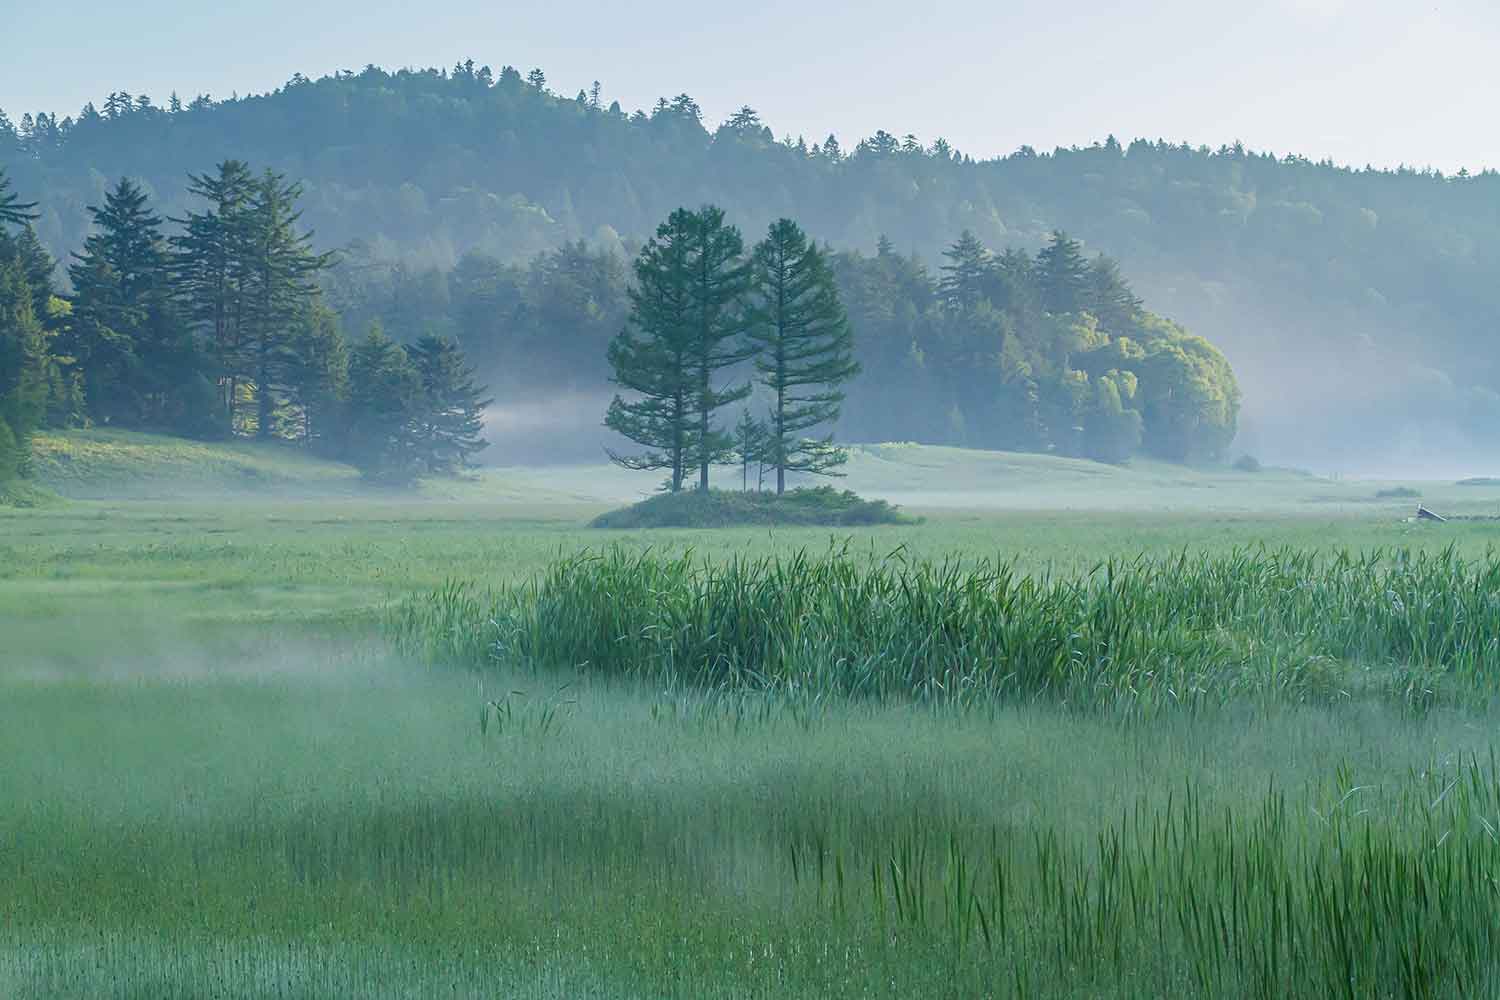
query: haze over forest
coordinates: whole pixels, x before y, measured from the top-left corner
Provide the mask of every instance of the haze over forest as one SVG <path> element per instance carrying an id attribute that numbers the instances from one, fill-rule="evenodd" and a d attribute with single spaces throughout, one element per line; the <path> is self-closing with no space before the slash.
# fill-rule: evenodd
<path id="1" fill-rule="evenodd" d="M 70 119 L 23 113 L 0 119 L 0 162 L 18 191 L 39 202 L 38 235 L 64 263 L 89 232 L 88 210 L 121 175 L 139 180 L 161 214 L 180 218 L 190 206 L 187 177 L 233 157 L 283 172 L 305 184 L 302 207 L 318 248 L 344 251 L 325 288 L 349 335 L 376 318 L 400 341 L 435 332 L 457 336 L 497 390 L 496 427 L 562 426 L 594 450 L 606 385 L 601 348 L 621 325 L 628 260 L 663 217 L 678 206 L 714 202 L 752 238 L 786 215 L 837 252 L 835 267 L 846 285 L 883 255 L 901 261 L 885 315 L 851 313 L 856 341 L 884 322 L 883 342 L 923 343 L 922 325 L 946 251 L 967 231 L 997 255 L 1009 247 L 1035 253 L 1058 229 L 1112 259 L 1148 307 L 1224 350 L 1244 395 L 1236 451 L 1325 471 L 1485 472 L 1500 419 L 1500 369 L 1488 348 L 1500 309 L 1500 176 L 1350 168 L 1228 146 L 1214 149 L 1158 140 L 1080 137 L 1083 146 L 977 161 L 905 121 L 847 148 L 818 136 L 784 136 L 750 109 L 714 124 L 685 93 L 643 111 L 622 108 L 601 91 L 553 94 L 543 74 L 465 64 L 446 70 L 342 73 L 315 81 L 298 76 L 270 94 L 225 101 L 114 93 Z M 942 418 L 909 434 L 944 443 L 988 443 Z M 572 365 L 551 338 L 564 328 L 597 350 L 594 364 Z M 857 382 L 849 388 L 851 415 L 872 409 Z M 560 363 L 522 370 L 528 351 Z M 483 324 L 494 347 L 489 354 L 472 347 Z M 475 275 L 485 276 L 485 297 L 473 295 Z"/>

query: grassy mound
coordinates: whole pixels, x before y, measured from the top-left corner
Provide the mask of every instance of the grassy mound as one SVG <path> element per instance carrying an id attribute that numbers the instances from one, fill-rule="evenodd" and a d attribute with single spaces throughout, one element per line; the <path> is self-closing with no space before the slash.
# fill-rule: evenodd
<path id="1" fill-rule="evenodd" d="M 614 529 L 663 528 L 715 528 L 746 525 L 848 526 L 915 523 L 915 519 L 908 517 L 883 500 L 866 500 L 851 492 L 825 487 L 796 489 L 779 496 L 768 492 L 694 491 L 658 495 L 628 507 L 604 513 L 592 522 L 592 527 Z"/>

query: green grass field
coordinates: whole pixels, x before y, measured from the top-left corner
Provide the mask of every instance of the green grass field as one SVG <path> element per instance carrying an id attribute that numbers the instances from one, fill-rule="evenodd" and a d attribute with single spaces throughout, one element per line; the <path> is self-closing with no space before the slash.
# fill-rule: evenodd
<path id="1" fill-rule="evenodd" d="M 783 997 L 1493 996 L 1500 984 L 1493 916 L 1500 806 L 1492 749 L 1500 716 L 1469 707 L 1414 711 L 1382 698 L 1244 705 L 1135 719 L 1021 699 L 979 707 L 694 690 L 575 669 L 465 671 L 399 655 L 383 638 L 389 608 L 457 581 L 492 588 L 529 579 L 582 547 L 755 558 L 840 546 L 915 559 L 1014 560 L 1021 570 L 1075 576 L 1110 556 L 1222 553 L 1251 546 L 1486 554 L 1500 539 L 1500 522 L 1408 523 L 1415 499 L 1374 497 L 1395 484 L 1418 488 L 1431 508 L 1478 518 L 1500 512 L 1500 490 L 1445 484 L 1335 482 L 1288 472 L 1238 474 L 887 446 L 860 451 L 845 485 L 907 505 L 925 524 L 864 528 L 597 533 L 582 526 L 604 509 L 650 490 L 654 480 L 609 469 L 499 470 L 401 495 L 366 492 L 346 469 L 249 446 L 203 446 L 99 432 L 43 440 L 38 473 L 70 502 L 0 514 L 0 997 L 308 996 Z"/>

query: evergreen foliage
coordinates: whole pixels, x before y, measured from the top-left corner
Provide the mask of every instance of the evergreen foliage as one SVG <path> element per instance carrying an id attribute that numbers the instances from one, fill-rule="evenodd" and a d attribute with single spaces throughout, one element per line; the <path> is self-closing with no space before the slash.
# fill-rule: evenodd
<path id="1" fill-rule="evenodd" d="M 626 261 L 684 195 L 712 201 L 748 233 L 788 216 L 835 248 L 871 252 L 882 232 L 890 237 L 887 257 L 915 255 L 937 267 L 940 251 L 965 229 L 996 251 L 1009 246 L 1035 254 L 1057 229 L 1073 234 L 1091 259 L 1100 249 L 1122 260 L 1142 295 L 1224 349 L 1257 399 L 1259 431 L 1380 444 L 1411 419 L 1447 421 L 1480 441 L 1492 439 L 1500 372 L 1478 363 L 1500 308 L 1500 288 L 1487 250 L 1500 234 L 1500 174 L 1447 177 L 1431 171 L 1352 169 L 1227 146 L 1210 149 L 1156 139 L 1092 144 L 977 161 L 940 142 L 925 144 L 888 130 L 856 143 L 771 138 L 765 122 L 745 109 L 716 129 L 685 94 L 633 113 L 595 92 L 581 102 L 526 81 L 526 70 L 461 65 L 454 69 L 340 72 L 315 81 L 299 75 L 274 92 L 236 99 L 144 102 L 123 93 L 69 118 L 32 114 L 25 128 L 0 127 L 0 161 L 35 208 L 38 235 L 54 255 L 65 256 L 87 236 L 99 176 L 139 178 L 168 215 L 180 217 L 197 202 L 186 172 L 227 158 L 244 157 L 307 180 L 306 219 L 326 249 L 361 242 L 381 268 L 403 267 L 409 292 L 443 294 L 426 276 L 449 271 L 472 250 L 509 269 L 581 239 Z M 546 352 L 545 384 L 602 382 L 604 349 L 629 307 L 618 286 L 587 326 Z M 504 302 L 483 325 L 509 346 L 553 328 L 529 300 L 552 280 L 522 268 L 525 310 Z M 409 295 L 379 317 L 403 343 L 430 332 L 458 337 L 475 360 L 491 357 L 461 324 L 411 328 L 388 313 L 418 314 Z M 913 418 L 947 434 L 989 419 L 949 401 Z M 1088 309 L 1110 336 L 1121 335 L 1121 318 L 1090 291 Z M 871 386 L 867 328 L 842 285 Z M 910 338 L 882 347 L 915 365 Z M 347 329 L 363 330 L 371 316 L 345 314 Z M 987 296 L 1001 312 L 1012 308 L 999 287 Z M 523 370 L 496 364 L 492 371 L 514 381 Z M 855 386 L 845 416 L 864 412 Z M 513 276 L 502 276 L 495 290 L 510 295 Z"/>
<path id="2" fill-rule="evenodd" d="M 476 382 L 474 369 L 466 360 L 455 342 L 443 337 L 428 335 L 406 349 L 421 382 L 422 396 L 414 418 L 415 446 L 423 472 L 450 475 L 470 465 L 470 457 L 489 445 L 481 436 L 483 427 L 482 411 L 495 400 L 484 397 L 485 389 Z"/>
<path id="3" fill-rule="evenodd" d="M 768 446 L 769 434 L 766 425 L 755 418 L 749 408 L 741 411 L 741 417 L 734 427 L 734 448 L 741 467 L 742 476 L 741 489 L 747 493 L 750 489 L 750 468 L 756 466 L 756 489 L 760 490 L 763 486 L 764 472 L 770 450 Z"/>
<path id="4" fill-rule="evenodd" d="M 257 176 L 241 161 L 229 160 L 213 174 L 191 177 L 192 188 L 209 206 L 170 221 L 179 228 L 169 239 L 141 184 L 123 177 L 91 211 L 96 225 L 68 269 L 73 294 L 66 301 L 53 293 L 53 262 L 31 227 L 19 197 L 6 194 L 5 203 L 25 227 L 14 233 L 0 226 L 0 479 L 25 473 L 30 433 L 39 426 L 115 425 L 207 438 L 241 434 L 298 442 L 323 455 L 354 460 L 371 479 L 400 482 L 422 473 L 453 473 L 480 447 L 481 411 L 490 401 L 454 342 L 434 335 L 404 349 L 376 330 L 351 354 L 317 280 L 332 256 L 312 250 L 312 236 L 298 226 L 300 185 L 268 170 Z"/>
<path id="5" fill-rule="evenodd" d="M 754 303 L 748 337 L 755 350 L 755 365 L 759 380 L 773 398 L 765 449 L 766 461 L 776 469 L 776 493 L 785 493 L 787 471 L 829 475 L 847 459 L 846 453 L 832 445 L 832 432 L 821 438 L 807 438 L 803 433 L 836 422 L 845 396 L 840 386 L 857 375 L 860 366 L 853 359 L 853 336 L 830 269 L 823 254 L 790 218 L 773 223 L 766 238 L 754 249 Z"/>
<path id="6" fill-rule="evenodd" d="M 350 350 L 349 458 L 370 480 L 390 484 L 401 484 L 417 476 L 421 463 L 414 424 L 423 394 L 422 376 L 405 351 L 376 324 Z"/>
<path id="7" fill-rule="evenodd" d="M 636 285 L 628 291 L 631 307 L 628 326 L 609 344 L 608 355 L 614 383 L 641 397 L 629 401 L 616 394 L 605 417 L 605 426 L 648 450 L 629 456 L 609 451 L 612 460 L 626 468 L 642 470 L 668 469 L 670 492 L 680 492 L 693 457 L 692 433 L 695 399 L 691 365 L 691 334 L 695 308 L 690 283 L 694 223 L 689 212 L 679 210 L 662 223 L 635 260 Z"/>
<path id="8" fill-rule="evenodd" d="M 744 243 L 738 228 L 725 223 L 723 210 L 707 204 L 696 213 L 680 209 L 672 215 L 680 216 L 690 235 L 687 285 L 689 301 L 688 358 L 693 380 L 692 408 L 696 419 L 687 454 L 699 470 L 699 490 L 709 490 L 709 466 L 733 459 L 733 442 L 730 434 L 716 424 L 715 413 L 750 395 L 750 385 L 718 385 L 719 372 L 738 365 L 753 354 L 742 338 L 749 325 L 747 298 L 750 286 L 750 263 L 744 259 Z"/>
<path id="9" fill-rule="evenodd" d="M 0 167 L 0 226 L 25 225 L 40 217 L 33 211 L 36 207 L 36 203 L 21 203 L 19 195 L 11 191 L 11 183 L 3 167 Z"/>

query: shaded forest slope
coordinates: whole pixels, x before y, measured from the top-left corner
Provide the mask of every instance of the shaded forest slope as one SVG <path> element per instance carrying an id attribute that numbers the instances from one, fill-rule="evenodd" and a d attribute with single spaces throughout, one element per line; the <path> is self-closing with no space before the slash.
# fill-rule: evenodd
<path id="1" fill-rule="evenodd" d="M 325 248 L 361 242 L 363 259 L 398 261 L 414 271 L 451 267 L 470 249 L 518 262 L 577 238 L 626 251 L 674 206 L 713 200 L 750 233 L 787 214 L 836 248 L 872 252 L 880 236 L 931 263 L 966 228 L 991 247 L 1037 248 L 1056 227 L 1117 258 L 1150 306 L 1225 349 L 1246 392 L 1241 446 L 1288 460 L 1322 460 L 1331 452 L 1380 461 L 1444 452 L 1482 455 L 1500 422 L 1500 367 L 1489 343 L 1500 316 L 1500 175 L 1447 177 L 1425 172 L 1356 170 L 1228 148 L 1213 151 L 1165 142 L 1117 142 L 976 162 L 941 143 L 881 132 L 850 149 L 811 137 L 779 139 L 750 112 L 713 127 L 685 95 L 632 114 L 596 94 L 555 95 L 540 76 L 462 66 L 450 71 L 367 71 L 310 81 L 299 77 L 272 93 L 234 100 L 157 104 L 122 93 L 68 121 L 29 115 L 0 122 L 0 159 L 18 188 L 41 196 L 41 238 L 61 256 L 81 245 L 87 208 L 119 174 L 141 178 L 170 215 L 186 207 L 186 174 L 233 155 L 306 179 L 306 218 Z"/>

